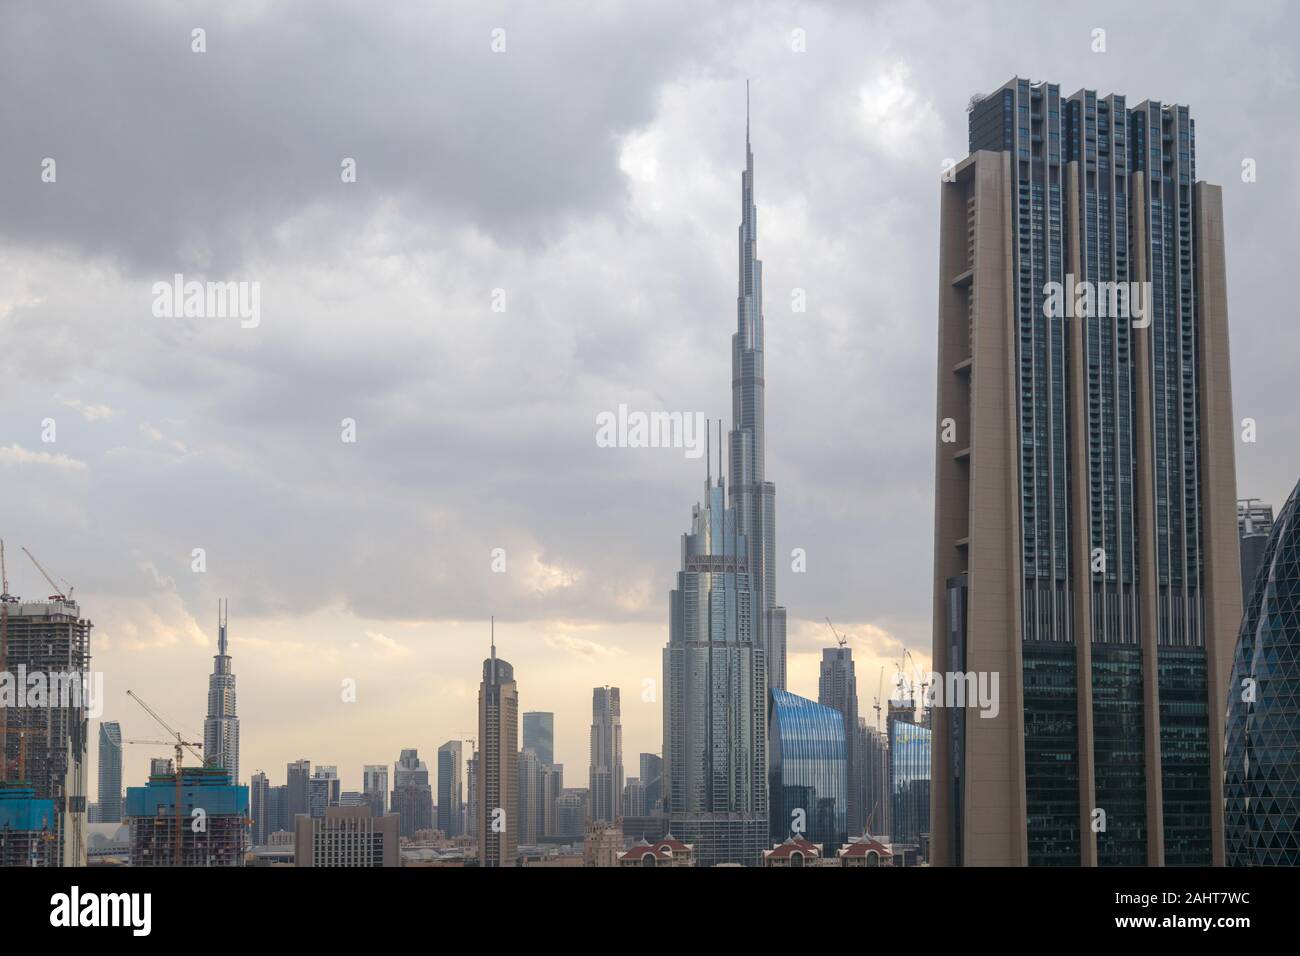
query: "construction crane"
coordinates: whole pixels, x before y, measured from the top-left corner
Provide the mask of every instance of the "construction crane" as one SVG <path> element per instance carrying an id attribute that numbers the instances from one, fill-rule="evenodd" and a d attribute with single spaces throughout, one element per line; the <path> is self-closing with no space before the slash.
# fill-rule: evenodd
<path id="1" fill-rule="evenodd" d="M 921 678 L 919 682 L 921 707 L 924 709 L 927 691 L 930 683 L 925 674 L 920 674 Z M 918 673 L 916 662 L 909 649 L 905 648 L 904 661 L 911 661 L 914 676 Z"/>
<path id="2" fill-rule="evenodd" d="M 834 626 L 827 616 L 825 619 L 837 641 L 839 647 L 844 648 L 847 643 L 847 638 L 839 634 L 834 627 Z"/>
<path id="3" fill-rule="evenodd" d="M 182 858 L 182 767 L 184 750 L 188 749 L 199 758 L 200 765 L 207 765 L 203 753 L 199 748 L 203 746 L 201 742 L 187 741 L 133 691 L 127 690 L 127 695 L 133 699 L 169 734 L 172 739 L 161 741 L 128 741 L 128 743 L 167 746 L 174 747 L 175 756 L 174 851 L 173 865 L 180 867 Z"/>
<path id="4" fill-rule="evenodd" d="M 24 546 L 20 549 L 24 551 L 35 566 L 49 584 L 54 593 L 49 596 L 49 600 L 53 601 L 66 602 L 71 600 L 73 588 L 69 584 L 66 594 L 61 591 L 53 579 L 27 548 Z"/>
<path id="5" fill-rule="evenodd" d="M 874 700 L 874 709 L 876 714 L 877 732 L 881 732 L 881 714 L 882 710 L 881 703 L 881 695 L 883 691 L 883 680 L 884 666 L 882 665 L 880 671 L 880 675 L 878 683 L 878 690 Z"/>

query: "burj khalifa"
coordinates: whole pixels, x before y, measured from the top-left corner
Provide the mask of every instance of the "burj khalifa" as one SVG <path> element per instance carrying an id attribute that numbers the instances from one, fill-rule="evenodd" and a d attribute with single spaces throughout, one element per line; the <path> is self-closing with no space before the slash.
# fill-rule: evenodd
<path id="1" fill-rule="evenodd" d="M 762 263 L 757 257 L 757 214 L 754 202 L 754 166 L 749 134 L 747 89 L 746 118 L 746 168 L 742 175 L 742 221 L 739 227 L 739 284 L 737 302 L 737 330 L 732 339 L 733 426 L 730 432 L 730 505 L 736 512 L 739 532 L 745 536 L 748 547 L 751 586 L 757 596 L 756 628 L 765 652 L 768 688 L 786 689 L 786 609 L 775 602 L 775 484 L 765 479 L 764 319 L 762 305 Z"/>

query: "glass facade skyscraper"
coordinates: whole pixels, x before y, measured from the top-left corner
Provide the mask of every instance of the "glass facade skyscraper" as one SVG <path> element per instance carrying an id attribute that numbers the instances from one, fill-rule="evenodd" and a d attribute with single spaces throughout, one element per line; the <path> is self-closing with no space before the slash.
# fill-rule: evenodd
<path id="1" fill-rule="evenodd" d="M 941 188 L 941 278 L 937 407 L 943 427 L 937 444 L 934 606 L 934 670 L 999 673 L 1003 698 L 995 718 L 952 711 L 934 721 L 934 859 L 939 864 L 1044 865 L 1208 864 L 1222 861 L 1221 791 L 1222 727 L 1212 716 L 1223 696 L 1241 607 L 1221 189 L 1195 179 L 1195 126 L 1187 107 L 1080 90 L 1066 97 L 1056 84 L 1015 78 L 969 106 L 969 156 L 945 175 Z M 1048 307 L 1055 295 L 1071 305 L 1062 315 Z M 1104 811 L 1104 828 L 1093 832 L 1092 811 Z"/>
<path id="2" fill-rule="evenodd" d="M 888 730 L 890 765 L 891 838 L 894 844 L 921 846 L 922 834 L 930 834 L 931 740 L 931 729 L 900 716 L 891 715 Z"/>
<path id="3" fill-rule="evenodd" d="M 1242 622 L 1228 690 L 1225 769 L 1225 836 L 1227 864 L 1238 866 L 1300 866 L 1300 487 L 1298 483 L 1275 521 L 1262 554 Z"/>
<path id="4" fill-rule="evenodd" d="M 463 828 L 463 743 L 458 740 L 451 740 L 443 744 L 437 751 L 437 827 L 448 837 L 460 836 Z"/>
<path id="5" fill-rule="evenodd" d="M 682 537 L 682 561 L 670 599 L 670 641 L 664 652 L 664 797 L 673 835 L 696 846 L 696 863 L 706 867 L 727 861 L 758 866 L 768 833 L 767 754 L 767 686 L 784 687 L 785 610 L 775 605 L 774 485 L 764 479 L 763 331 L 761 265 L 756 256 L 756 212 L 753 200 L 753 156 L 746 130 L 746 169 L 742 174 L 742 219 L 739 231 L 738 327 L 732 341 L 733 427 L 730 436 L 731 486 L 729 507 L 724 476 L 706 475 L 704 504 L 693 507 L 691 530 Z"/>
<path id="6" fill-rule="evenodd" d="M 772 689 L 769 713 L 769 796 L 771 805 L 770 838 L 776 844 L 796 834 L 823 846 L 823 856 L 830 855 L 848 840 L 848 752 L 846 744 L 844 716 L 840 711 L 779 689 Z"/>
<path id="7" fill-rule="evenodd" d="M 749 139 L 747 94 L 746 141 L 746 168 L 742 175 L 742 219 L 739 229 L 739 275 L 737 305 L 737 330 L 732 339 L 733 426 L 730 435 L 730 503 L 737 516 L 737 529 L 746 542 L 750 582 L 757 599 L 753 624 L 756 640 L 764 649 L 768 687 L 784 689 L 786 676 L 786 610 L 775 602 L 775 483 L 765 480 L 765 339 L 762 287 L 762 263 L 757 257 L 757 212 L 754 200 L 754 165 Z"/>
<path id="8" fill-rule="evenodd" d="M 525 712 L 522 719 L 523 749 L 534 751 L 543 766 L 554 765 L 554 712 Z"/>
<path id="9" fill-rule="evenodd" d="M 239 784 L 239 720 L 237 714 L 236 681 L 228 651 L 228 610 L 224 600 L 219 607 L 218 653 L 214 658 L 214 667 L 209 679 L 207 714 L 204 724 L 204 754 L 207 765 L 222 767 L 230 772 L 232 784 Z"/>
<path id="10" fill-rule="evenodd" d="M 122 782 L 122 738 L 120 724 L 111 720 L 100 723 L 98 758 L 98 823 L 121 822 L 123 797 Z"/>

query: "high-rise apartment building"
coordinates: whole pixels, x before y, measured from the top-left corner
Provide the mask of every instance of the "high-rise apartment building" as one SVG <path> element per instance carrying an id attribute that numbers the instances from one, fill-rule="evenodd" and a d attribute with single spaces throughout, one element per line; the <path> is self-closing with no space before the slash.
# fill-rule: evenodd
<path id="1" fill-rule="evenodd" d="M 239 783 L 239 720 L 237 714 L 236 680 L 231 668 L 231 659 L 228 653 L 228 603 L 222 600 L 219 604 L 218 639 L 218 653 L 214 658 L 214 667 L 209 679 L 207 714 L 204 724 L 204 755 L 208 766 L 218 766 L 230 771 L 232 782 Z"/>
<path id="2" fill-rule="evenodd" d="M 9 768 L 16 768 L 23 749 L 28 806 L 45 806 L 41 801 L 52 801 L 54 816 L 48 825 L 53 845 L 42 855 L 53 866 L 85 866 L 87 862 L 87 798 L 89 693 L 97 692 L 89 667 L 91 622 L 81 617 L 79 604 L 62 594 L 51 595 L 47 601 L 23 601 L 6 593 L 0 596 L 4 640 L 0 652 L 0 671 L 12 674 L 47 675 L 51 689 L 43 706 L 0 707 L 0 783 L 15 782 Z"/>
<path id="3" fill-rule="evenodd" d="M 340 806 L 341 796 L 341 782 L 337 773 L 337 767 L 332 765 L 319 765 L 314 770 L 308 782 L 308 815 L 315 819 L 323 818 L 326 807 Z"/>
<path id="4" fill-rule="evenodd" d="M 1017 865 L 1205 864 L 1223 862 L 1221 710 L 1241 610 L 1221 189 L 1195 179 L 1195 129 L 1187 107 L 1079 91 L 1063 97 L 1058 86 L 1016 78 L 969 107 L 970 156 L 945 173 L 941 193 L 933 669 L 1001 677 L 998 711 L 946 706 L 934 719 L 933 859 L 936 864 Z M 1094 810 L 1105 813 L 1105 829 L 1093 829 Z"/>
<path id="5" fill-rule="evenodd" d="M 383 817 L 388 811 L 389 776 L 387 765 L 363 765 L 363 802 L 370 807 L 372 815 L 377 818 Z"/>
<path id="6" fill-rule="evenodd" d="M 293 828 L 293 822 L 297 815 L 310 813 L 310 786 L 311 768 L 309 759 L 303 758 L 286 765 L 287 791 L 286 816 L 289 828 Z"/>
<path id="7" fill-rule="evenodd" d="M 368 806 L 327 807 L 323 817 L 318 819 L 305 816 L 297 818 L 295 829 L 295 866 L 300 867 L 346 867 L 363 868 L 396 867 L 400 866 L 399 837 L 399 821 L 396 813 L 375 817 Z"/>
<path id="8" fill-rule="evenodd" d="M 476 750 L 467 762 L 466 769 L 466 790 L 467 794 L 465 812 L 466 834 L 472 838 L 477 839 L 478 802 L 479 754 Z"/>
<path id="9" fill-rule="evenodd" d="M 557 800 L 556 816 L 558 825 L 554 836 L 575 840 L 583 839 L 587 824 L 589 800 L 589 791 L 585 788 L 564 788 Z"/>
<path id="10" fill-rule="evenodd" d="M 427 764 L 419 758 L 417 748 L 403 749 L 394 768 L 394 784 L 391 799 L 391 811 L 399 816 L 401 837 L 414 838 L 418 831 L 432 829 L 434 825 L 433 793 Z"/>
<path id="11" fill-rule="evenodd" d="M 268 776 L 262 770 L 256 770 L 250 779 L 249 791 L 250 813 L 251 822 L 249 839 L 252 846 L 262 846 L 267 844 L 269 835 L 272 831 L 269 827 L 271 823 L 269 806 L 271 789 Z"/>
<path id="12" fill-rule="evenodd" d="M 542 809 L 541 835 L 545 837 L 559 836 L 558 801 L 563 792 L 563 765 L 552 764 L 541 766 L 541 787 Z"/>
<path id="13" fill-rule="evenodd" d="M 861 767 L 861 790 L 863 798 L 863 832 L 868 835 L 891 835 L 890 756 L 887 735 L 876 727 L 868 726 L 866 720 L 860 717 L 859 724 Z"/>
<path id="14" fill-rule="evenodd" d="M 518 815 L 518 748 L 519 726 L 518 691 L 512 665 L 496 656 L 494 625 L 490 657 L 484 661 L 478 701 L 478 745 L 476 829 L 481 867 L 514 867 L 517 861 L 519 824 Z"/>
<path id="15" fill-rule="evenodd" d="M 1248 605 L 1256 574 L 1261 562 L 1264 550 L 1274 523 L 1274 515 L 1272 507 L 1256 499 L 1238 500 L 1237 506 L 1238 528 L 1240 549 L 1243 607 Z"/>
<path id="16" fill-rule="evenodd" d="M 554 764 L 554 714 L 550 712 L 525 712 L 523 716 L 523 740 L 522 749 L 534 751 L 543 766 Z"/>
<path id="17" fill-rule="evenodd" d="M 833 648 L 823 648 L 820 667 L 818 703 L 838 711 L 843 716 L 847 771 L 847 832 L 854 836 L 861 836 L 865 820 L 863 809 L 863 783 L 862 748 L 864 741 L 859 729 L 858 698 L 855 671 L 851 648 L 843 645 Z"/>
<path id="18" fill-rule="evenodd" d="M 114 721 L 106 721 L 100 723 L 98 755 L 98 822 L 109 823 L 121 822 L 123 793 L 122 784 L 122 738 L 120 724 Z"/>
<path id="19" fill-rule="evenodd" d="M 641 785 L 643 790 L 645 807 L 645 814 L 650 815 L 662 813 L 663 779 L 663 758 L 657 754 L 643 752 L 639 756 L 639 765 Z"/>
<path id="20" fill-rule="evenodd" d="M 544 814 L 545 810 L 542 772 L 543 766 L 534 751 L 526 749 L 519 752 L 517 770 L 518 842 L 524 845 L 537 845 L 544 831 Z"/>
<path id="21" fill-rule="evenodd" d="M 592 718 L 590 741 L 589 787 L 591 798 L 591 818 L 593 822 L 613 823 L 622 818 L 622 794 L 624 783 L 620 693 L 619 688 L 606 686 L 593 689 Z"/>
<path id="22" fill-rule="evenodd" d="M 437 826 L 447 838 L 460 836 L 463 825 L 463 743 L 457 739 L 442 744 L 437 753 Z"/>

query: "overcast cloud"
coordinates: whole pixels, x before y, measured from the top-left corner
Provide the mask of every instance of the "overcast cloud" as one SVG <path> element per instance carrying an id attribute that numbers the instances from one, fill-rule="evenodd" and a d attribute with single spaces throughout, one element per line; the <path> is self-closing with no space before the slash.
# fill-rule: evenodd
<path id="1" fill-rule="evenodd" d="M 585 786 L 591 686 L 623 687 L 626 764 L 660 745 L 660 711 L 643 681 L 658 679 L 679 540 L 704 483 L 704 464 L 677 451 L 597 448 L 594 416 L 619 405 L 729 417 L 746 77 L 751 81 L 760 253 L 766 271 L 768 474 L 778 485 L 778 552 L 807 549 L 807 574 L 778 573 L 778 595 L 791 614 L 791 690 L 814 697 L 825 615 L 854 636 L 862 711 L 869 714 L 879 669 L 909 648 L 929 660 L 938 181 L 942 160 L 966 155 L 965 103 L 1015 75 L 1190 105 L 1197 124 L 1197 175 L 1224 187 L 1236 415 L 1258 420 L 1259 443 L 1238 446 L 1238 491 L 1280 504 L 1300 473 L 1293 272 L 1300 14 L 1286 4 L 1090 4 L 1091 9 L 907 2 L 886 4 L 464 3 L 3 4 L 0 36 L 0 534 L 76 584 L 110 700 L 104 717 L 122 720 L 128 737 L 155 733 L 123 693 L 129 686 L 189 729 L 201 726 L 219 596 L 230 597 L 232 653 L 239 680 L 245 778 L 260 766 L 278 783 L 293 758 L 338 764 L 346 788 L 360 788 L 361 763 L 392 763 L 401 747 L 434 748 L 475 726 L 475 692 L 492 613 L 501 654 L 516 664 L 523 709 L 554 710 L 567 786 Z M 260 282 L 262 320 L 155 318 L 152 285 L 186 279 Z M 12 589 L 33 598 L 47 587 L 28 564 L 10 559 Z M 130 753 L 125 776 L 138 784 L 150 753 Z M 358 703 L 340 702 L 342 678 L 358 680 Z M 1258 182 L 1240 182 L 1244 157 L 1258 162 Z M 193 28 L 206 29 L 207 53 L 190 52 Z M 492 549 L 505 548 L 507 573 L 491 572 Z M 1095 27 L 1107 29 L 1107 53 L 1090 50 Z M 357 183 L 340 182 L 343 159 L 356 160 Z M 207 573 L 191 571 L 192 549 L 206 549 Z M 57 161 L 57 182 L 41 182 L 44 158 Z M 794 289 L 806 290 L 807 312 L 791 311 Z M 339 438 L 346 418 L 356 420 L 356 443 Z M 790 49 L 793 30 L 806 31 L 806 53 Z M 42 442 L 43 420 L 56 420 L 57 441 Z M 505 52 L 491 51 L 493 29 L 505 29 Z"/>

